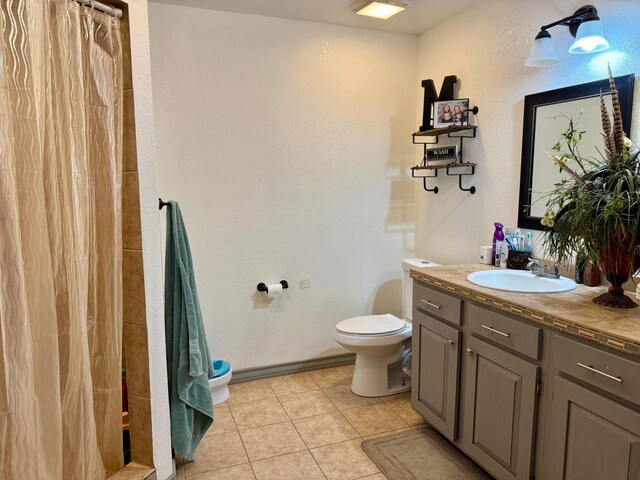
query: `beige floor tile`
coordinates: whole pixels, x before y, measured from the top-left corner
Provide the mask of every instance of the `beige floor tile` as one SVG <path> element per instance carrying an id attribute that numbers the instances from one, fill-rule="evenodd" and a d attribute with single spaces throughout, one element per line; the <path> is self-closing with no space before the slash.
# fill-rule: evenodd
<path id="1" fill-rule="evenodd" d="M 328 480 L 351 480 L 358 479 L 364 476 L 379 473 L 379 470 L 360 447 L 361 439 L 356 439 L 345 442 L 324 446 L 310 450 Z"/>
<path id="2" fill-rule="evenodd" d="M 184 470 L 188 478 L 203 472 L 233 466 L 249 462 L 239 435 L 237 432 L 232 432 L 215 435 L 205 436 L 197 448 L 194 461 L 185 463 Z"/>
<path id="3" fill-rule="evenodd" d="M 321 390 L 312 391 L 280 397 L 279 399 L 287 414 L 292 419 L 297 419 L 336 411 L 336 408 L 333 404 Z"/>
<path id="4" fill-rule="evenodd" d="M 270 458 L 251 463 L 257 480 L 324 480 L 325 477 L 309 452 L 307 450 L 299 452 Z"/>
<path id="5" fill-rule="evenodd" d="M 186 480 L 186 475 L 182 466 L 178 468 L 176 464 L 176 480 Z"/>
<path id="6" fill-rule="evenodd" d="M 386 397 L 382 399 L 392 410 L 410 426 L 416 426 L 425 423 L 423 417 L 411 407 L 411 396 L 410 391 L 402 394 Z"/>
<path id="7" fill-rule="evenodd" d="M 401 429 L 389 431 L 384 432 L 365 436 L 361 437 L 365 440 L 387 436 L 403 432 L 411 430 L 411 427 L 407 427 Z"/>
<path id="8" fill-rule="evenodd" d="M 275 456 L 301 451 L 307 448 L 292 423 L 289 421 L 282 423 L 264 426 L 241 431 L 240 434 L 250 460 L 255 461 Z"/>
<path id="9" fill-rule="evenodd" d="M 267 380 L 257 380 L 257 381 L 235 384 L 229 386 L 230 396 L 227 402 L 230 405 L 243 403 L 247 403 L 259 400 L 263 400 L 269 398 L 274 398 L 275 395 Z"/>
<path id="10" fill-rule="evenodd" d="M 233 404 L 229 406 L 238 430 L 244 430 L 250 428 L 282 422 L 288 420 L 287 415 L 276 398 L 273 398 L 249 403 Z"/>
<path id="11" fill-rule="evenodd" d="M 364 477 L 358 480 L 387 480 L 387 478 L 384 474 L 380 473 L 378 474 L 372 475 Z"/>
<path id="12" fill-rule="evenodd" d="M 408 425 L 385 404 L 381 402 L 376 404 L 344 410 L 342 413 L 362 437 L 409 427 Z"/>
<path id="13" fill-rule="evenodd" d="M 248 464 L 239 465 L 206 472 L 199 474 L 193 476 L 189 474 L 188 480 L 256 480 L 251 465 L 247 463 Z"/>
<path id="14" fill-rule="evenodd" d="M 340 410 L 373 404 L 382 401 L 378 398 L 372 397 L 364 397 L 354 394 L 351 390 L 350 384 L 346 385 L 336 386 L 322 389 L 324 392 L 336 406 Z"/>
<path id="15" fill-rule="evenodd" d="M 312 371 L 308 373 L 314 381 L 322 388 L 325 388 L 338 385 L 344 385 L 351 384 L 353 373 L 350 367 L 345 365 L 326 369 Z"/>
<path id="16" fill-rule="evenodd" d="M 308 373 L 298 373 L 300 374 L 295 374 L 267 379 L 276 396 L 280 397 L 281 396 L 305 392 L 313 390 L 318 390 L 319 386 L 316 384 Z"/>
<path id="17" fill-rule="evenodd" d="M 292 422 L 309 449 L 330 444 L 358 438 L 358 434 L 340 412 L 336 412 L 295 420 Z"/>
<path id="18" fill-rule="evenodd" d="M 225 405 L 216 405 L 214 408 L 214 420 L 213 424 L 206 433 L 206 436 L 234 432 L 238 430 L 230 411 L 229 406 Z"/>

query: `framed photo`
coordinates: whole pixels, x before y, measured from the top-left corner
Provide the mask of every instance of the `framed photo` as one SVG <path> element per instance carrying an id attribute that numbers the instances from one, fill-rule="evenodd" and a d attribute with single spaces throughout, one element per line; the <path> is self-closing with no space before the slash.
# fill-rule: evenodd
<path id="1" fill-rule="evenodd" d="M 437 128 L 455 125 L 467 125 L 469 120 L 469 112 L 467 111 L 469 107 L 469 98 L 465 99 L 461 99 L 441 101 L 434 103 L 434 127 Z"/>

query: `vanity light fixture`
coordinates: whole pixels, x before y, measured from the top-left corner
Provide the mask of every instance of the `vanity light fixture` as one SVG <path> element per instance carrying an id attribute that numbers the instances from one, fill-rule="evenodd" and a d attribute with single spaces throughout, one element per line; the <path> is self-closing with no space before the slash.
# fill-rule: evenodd
<path id="1" fill-rule="evenodd" d="M 369 16 L 381 19 L 387 19 L 396 14 L 402 11 L 411 4 L 411 0 L 382 0 L 378 1 L 372 0 L 357 0 L 351 4 L 351 9 L 359 15 Z"/>
<path id="2" fill-rule="evenodd" d="M 596 53 L 607 49 L 609 44 L 604 35 L 597 9 L 591 5 L 585 5 L 579 9 L 572 15 L 541 27 L 540 31 L 536 37 L 529 56 L 524 63 L 526 67 L 541 67 L 550 65 L 559 61 L 548 29 L 555 26 L 559 25 L 568 27 L 571 34 L 575 39 L 568 51 L 573 54 L 590 53 Z"/>

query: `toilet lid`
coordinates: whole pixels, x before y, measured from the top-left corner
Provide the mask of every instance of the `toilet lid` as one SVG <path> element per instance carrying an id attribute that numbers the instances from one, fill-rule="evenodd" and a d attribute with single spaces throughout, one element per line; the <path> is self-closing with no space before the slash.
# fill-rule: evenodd
<path id="1" fill-rule="evenodd" d="M 401 332 L 407 327 L 407 323 L 390 314 L 372 315 L 350 318 L 340 322 L 336 325 L 336 329 L 340 332 L 348 334 L 363 335 L 376 335 L 391 334 Z"/>

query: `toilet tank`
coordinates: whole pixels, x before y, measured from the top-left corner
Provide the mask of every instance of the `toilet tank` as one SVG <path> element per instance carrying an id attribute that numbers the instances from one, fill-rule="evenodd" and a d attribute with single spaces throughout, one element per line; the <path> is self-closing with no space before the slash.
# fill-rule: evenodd
<path id="1" fill-rule="evenodd" d="M 402 306 L 403 312 L 403 319 L 412 320 L 413 287 L 413 280 L 410 276 L 410 269 L 418 267 L 426 267 L 439 266 L 439 264 L 419 258 L 411 258 L 402 260 L 403 270 L 403 276 L 402 280 L 403 290 L 403 302 Z"/>

